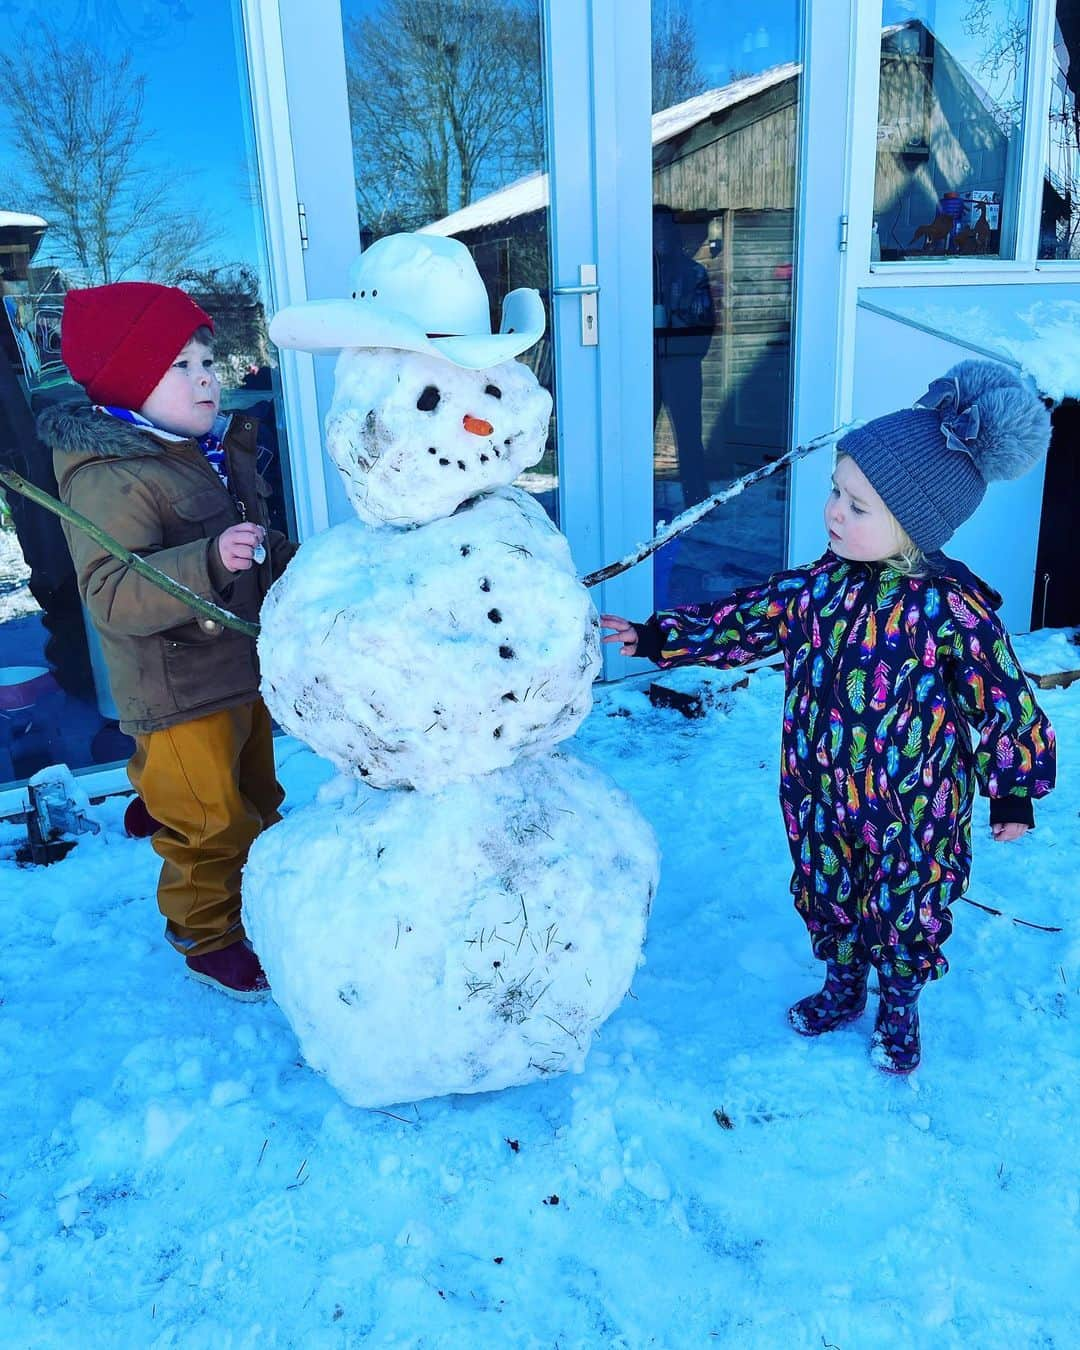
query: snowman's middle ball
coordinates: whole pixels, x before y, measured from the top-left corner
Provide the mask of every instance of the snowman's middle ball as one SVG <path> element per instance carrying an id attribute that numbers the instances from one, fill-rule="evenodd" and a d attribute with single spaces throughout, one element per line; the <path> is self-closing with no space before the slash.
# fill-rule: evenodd
<path id="1" fill-rule="evenodd" d="M 449 514 L 476 494 L 511 484 L 523 470 L 538 462 L 544 451 L 552 406 L 551 397 L 526 365 L 514 360 L 480 371 L 461 368 L 443 359 L 411 352 L 377 348 L 343 350 L 336 366 L 334 399 L 327 421 L 327 450 L 340 473 L 353 508 L 367 523 L 406 526 L 426 523 Z"/>
<path id="2" fill-rule="evenodd" d="M 411 787 L 428 792 L 511 764 L 522 754 L 544 753 L 573 733 L 591 708 L 591 686 L 600 669 L 599 620 L 588 593 L 576 577 L 567 542 L 532 498 L 518 489 L 508 488 L 476 499 L 450 517 L 407 531 L 348 522 L 306 541 L 263 603 L 259 649 L 264 697 L 276 721 L 342 770 L 381 788 Z"/>

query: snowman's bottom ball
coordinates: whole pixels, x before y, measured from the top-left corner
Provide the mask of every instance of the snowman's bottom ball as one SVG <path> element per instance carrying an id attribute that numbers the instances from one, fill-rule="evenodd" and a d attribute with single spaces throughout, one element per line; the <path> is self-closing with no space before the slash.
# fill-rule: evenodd
<path id="1" fill-rule="evenodd" d="M 648 912 L 658 877 L 658 851 L 652 831 L 626 795 L 599 771 L 565 755 L 529 760 L 433 794 L 373 792 L 349 778 L 331 780 L 314 804 L 295 811 L 256 840 L 243 877 L 245 925 L 306 1059 L 354 1106 L 376 1107 L 446 1094 L 496 1090 L 583 1066 L 595 1031 L 620 1003 L 640 960 Z"/>

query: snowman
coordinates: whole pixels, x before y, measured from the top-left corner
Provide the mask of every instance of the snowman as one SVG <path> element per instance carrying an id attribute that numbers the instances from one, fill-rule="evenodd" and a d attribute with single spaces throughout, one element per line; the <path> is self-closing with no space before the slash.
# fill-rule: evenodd
<path id="1" fill-rule="evenodd" d="M 603 773 L 557 749 L 587 715 L 600 662 L 598 616 L 574 569 L 567 542 L 533 498 L 512 483 L 543 455 L 552 399 L 518 357 L 542 337 L 546 318 L 538 292 L 518 289 L 505 298 L 499 334 L 491 333 L 487 292 L 466 247 L 454 239 L 415 234 L 385 237 L 366 250 L 351 270 L 349 297 L 292 306 L 275 316 L 269 332 L 278 347 L 340 351 L 325 441 L 357 517 L 305 542 L 264 602 L 259 648 L 264 696 L 276 720 L 340 770 L 316 798 L 255 841 L 244 875 L 245 923 L 306 1058 L 353 1105 L 375 1107 L 444 1094 L 489 1091 L 582 1067 L 597 1030 L 623 998 L 639 960 L 659 867 L 655 837 L 627 797 Z"/>

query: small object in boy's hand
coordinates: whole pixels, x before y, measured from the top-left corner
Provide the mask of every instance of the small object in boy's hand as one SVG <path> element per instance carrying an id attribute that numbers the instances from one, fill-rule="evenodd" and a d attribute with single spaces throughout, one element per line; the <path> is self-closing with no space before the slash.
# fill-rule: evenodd
<path id="1" fill-rule="evenodd" d="M 266 561 L 267 553 L 264 545 L 261 542 L 254 546 L 252 557 L 253 561 L 256 565 L 261 565 Z"/>

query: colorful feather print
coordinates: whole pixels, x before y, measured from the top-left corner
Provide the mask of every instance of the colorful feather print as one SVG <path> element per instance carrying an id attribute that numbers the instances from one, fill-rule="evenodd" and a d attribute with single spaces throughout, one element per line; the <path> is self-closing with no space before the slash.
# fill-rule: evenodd
<path id="1" fill-rule="evenodd" d="M 902 832 L 904 827 L 902 821 L 892 821 L 886 828 L 881 840 L 881 849 L 891 867 L 886 870 L 891 870 L 892 859 L 889 855 L 889 851 Z"/>
<path id="2" fill-rule="evenodd" d="M 939 693 L 934 698 L 931 704 L 931 715 L 927 738 L 928 748 L 933 748 L 946 716 L 946 707 L 944 699 Z"/>
<path id="3" fill-rule="evenodd" d="M 901 795 L 906 795 L 914 789 L 922 777 L 922 761 L 920 758 L 916 763 L 912 770 L 901 779 L 898 789 Z"/>
<path id="4" fill-rule="evenodd" d="M 898 693 L 914 670 L 918 667 L 919 663 L 914 657 L 908 657 L 902 664 L 893 682 L 893 691 L 894 695 Z"/>
<path id="5" fill-rule="evenodd" d="M 875 753 L 881 754 L 885 746 L 887 737 L 892 723 L 897 717 L 899 710 L 899 705 L 894 704 L 892 708 L 888 709 L 878 723 L 875 730 L 874 741 Z"/>
<path id="6" fill-rule="evenodd" d="M 867 734 L 866 728 L 857 724 L 852 729 L 849 750 L 849 763 L 850 769 L 853 774 L 861 772 L 866 762 Z"/>
<path id="7" fill-rule="evenodd" d="M 842 715 L 839 709 L 833 707 L 829 713 L 829 754 L 832 759 L 836 759 L 839 755 L 844 735 L 844 724 Z"/>
<path id="8" fill-rule="evenodd" d="M 860 669 L 854 669 L 849 673 L 846 686 L 847 698 L 851 710 L 857 714 L 861 714 L 865 708 L 865 694 L 866 676 L 864 671 Z"/>
<path id="9" fill-rule="evenodd" d="M 863 660 L 869 660 L 874 654 L 877 644 L 877 626 L 875 613 L 871 610 L 868 612 L 860 647 Z"/>
<path id="10" fill-rule="evenodd" d="M 993 705 L 1002 726 L 1006 728 L 1011 727 L 1013 720 L 1013 712 L 1011 704 L 1002 690 L 996 686 L 991 686 L 991 696 Z"/>
<path id="11" fill-rule="evenodd" d="M 950 590 L 947 594 L 947 601 L 949 608 L 957 622 L 963 627 L 970 630 L 979 627 L 979 619 L 963 598 Z"/>
<path id="12" fill-rule="evenodd" d="M 872 684 L 872 694 L 870 707 L 877 711 L 883 710 L 889 701 L 890 694 L 887 663 L 882 660 L 875 667 Z"/>

